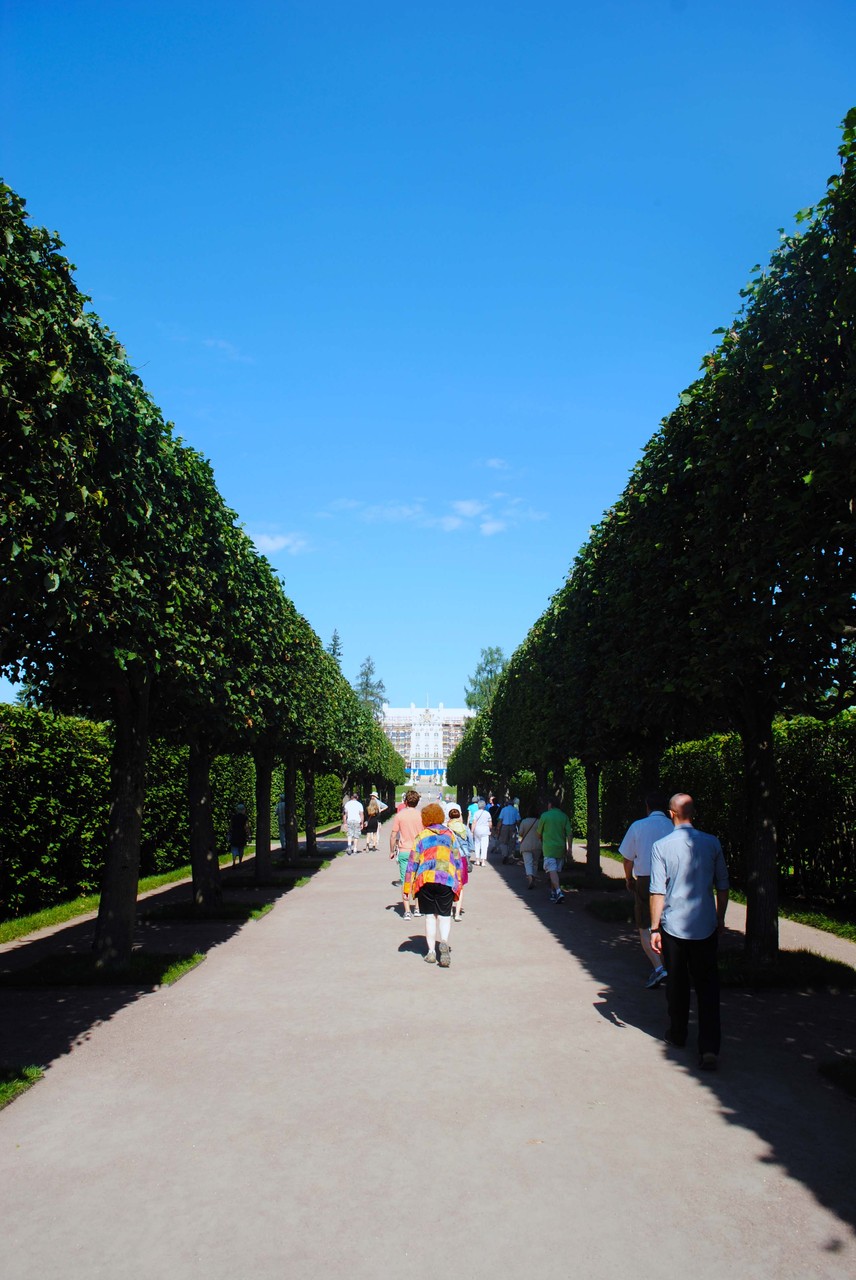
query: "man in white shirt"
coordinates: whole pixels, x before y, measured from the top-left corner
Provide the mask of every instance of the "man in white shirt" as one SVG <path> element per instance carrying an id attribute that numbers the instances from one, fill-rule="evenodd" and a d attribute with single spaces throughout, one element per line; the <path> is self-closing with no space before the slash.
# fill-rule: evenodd
<path id="1" fill-rule="evenodd" d="M 650 896 L 651 852 L 655 842 L 671 832 L 674 827 L 668 813 L 668 801 L 656 791 L 645 795 L 646 817 L 635 822 L 629 827 L 618 849 L 622 857 L 628 890 L 634 897 L 634 916 L 642 947 L 652 967 L 652 972 L 645 984 L 647 989 L 657 988 L 667 978 L 667 971 L 651 945 L 649 932 L 650 920 Z"/>
<path id="2" fill-rule="evenodd" d="M 343 804 L 343 817 L 347 831 L 347 855 L 358 852 L 357 843 L 364 824 L 364 810 L 362 805 L 355 794 L 352 794 L 349 800 Z"/>

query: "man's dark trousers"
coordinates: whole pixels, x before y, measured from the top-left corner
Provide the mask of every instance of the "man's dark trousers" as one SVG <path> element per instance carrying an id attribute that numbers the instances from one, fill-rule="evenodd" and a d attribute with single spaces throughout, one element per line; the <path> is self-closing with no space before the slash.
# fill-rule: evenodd
<path id="1" fill-rule="evenodd" d="M 719 975 L 717 963 L 718 935 L 717 929 L 707 938 L 699 940 L 678 938 L 661 930 L 662 960 L 667 970 L 667 1000 L 670 1019 L 669 1038 L 682 1045 L 687 1039 L 691 986 L 696 990 L 698 1021 L 698 1052 L 719 1054 L 721 1040 Z"/>

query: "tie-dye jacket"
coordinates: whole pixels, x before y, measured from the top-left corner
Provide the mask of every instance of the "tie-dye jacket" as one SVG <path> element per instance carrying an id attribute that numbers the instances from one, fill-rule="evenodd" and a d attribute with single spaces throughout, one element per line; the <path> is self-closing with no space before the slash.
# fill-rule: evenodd
<path id="1" fill-rule="evenodd" d="M 462 883 L 462 863 L 454 834 L 448 827 L 438 824 L 423 829 L 415 842 L 408 863 L 403 890 L 405 896 L 415 896 L 423 886 L 432 883 L 451 887 L 456 897 L 460 891 Z"/>

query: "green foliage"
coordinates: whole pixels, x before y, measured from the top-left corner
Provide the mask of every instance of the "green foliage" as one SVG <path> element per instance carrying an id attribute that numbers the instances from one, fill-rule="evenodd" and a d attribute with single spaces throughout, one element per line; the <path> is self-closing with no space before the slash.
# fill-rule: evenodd
<path id="1" fill-rule="evenodd" d="M 26 1066 L 21 1068 L 6 1067 L 0 1069 L 0 1110 L 34 1084 L 44 1076 L 44 1070 L 37 1066 Z"/>
<path id="2" fill-rule="evenodd" d="M 450 786 L 469 788 L 485 795 L 499 786 L 499 778 L 494 761 L 493 747 L 489 734 L 489 711 L 483 711 L 467 721 L 462 738 L 450 755 L 447 764 L 447 781 Z"/>
<path id="3" fill-rule="evenodd" d="M 852 355 L 856 333 L 856 108 L 845 118 L 840 167 L 816 208 L 801 213 L 798 233 L 784 236 L 766 271 L 758 271 L 743 294 L 745 306 L 702 362 L 702 371 L 649 442 L 620 497 L 591 532 L 565 583 L 514 655 L 496 687 L 483 737 L 493 741 L 492 768 L 541 770 L 573 757 L 594 765 L 638 755 L 649 779 L 664 744 L 732 729 L 740 736 L 742 777 L 732 789 L 742 807 L 741 840 L 747 890 L 747 942 L 756 954 L 770 956 L 776 949 L 776 829 L 790 830 L 787 817 L 777 824 L 776 801 L 784 801 L 771 744 L 774 716 L 811 712 L 829 717 L 855 698 L 853 637 L 856 632 L 856 530 L 853 494 L 856 487 L 856 367 Z M 614 838 L 633 806 L 630 791 L 618 798 L 620 766 L 607 779 L 606 827 Z M 724 828 L 737 826 L 709 766 L 703 778 L 717 795 Z M 786 857 L 806 882 L 809 864 L 792 849 Z"/>
<path id="4" fill-rule="evenodd" d="M 0 914 L 21 915 L 67 898 L 97 890 L 104 858 L 109 803 L 109 739 L 106 728 L 75 718 L 45 714 L 17 706 L 0 705 L 0 812 L 4 813 L 0 835 Z"/>
<path id="5" fill-rule="evenodd" d="M 321 774 L 314 777 L 315 816 L 316 824 L 319 827 L 341 819 L 343 790 L 341 781 L 338 776 L 331 774 Z M 284 790 L 284 766 L 277 766 L 273 773 L 271 797 L 271 836 L 273 840 L 278 840 L 278 825 L 276 817 L 276 804 Z M 303 774 L 298 769 L 296 801 L 297 830 L 305 830 L 306 825 L 304 779 Z"/>
<path id="6" fill-rule="evenodd" d="M 373 660 L 369 655 L 363 662 L 360 668 L 356 686 L 356 690 L 359 700 L 370 712 L 373 718 L 377 720 L 382 714 L 383 705 L 385 700 L 385 683 L 375 675 L 375 665 Z"/>
<path id="7" fill-rule="evenodd" d="M 575 837 L 585 838 L 587 827 L 587 806 L 585 768 L 579 760 L 572 760 L 565 768 L 565 808 L 572 820 Z"/>
<path id="8" fill-rule="evenodd" d="M 465 693 L 466 706 L 478 712 L 489 706 L 500 676 L 507 662 L 501 647 L 491 646 L 481 650 L 479 662 L 472 676 L 468 681 Z"/>
<path id="9" fill-rule="evenodd" d="M 111 745 L 109 728 L 77 718 L 0 704 L 0 810 L 4 815 L 0 838 L 0 918 L 21 916 L 97 891 L 103 871 L 109 811 L 109 776 Z M 187 749 L 156 739 L 150 753 L 144 809 L 142 848 L 144 875 L 152 875 L 187 866 L 188 855 Z M 252 760 L 246 756 L 216 758 L 212 768 L 212 806 L 219 849 L 226 851 L 229 816 L 235 803 L 242 800 L 253 820 L 254 772 Z M 320 780 L 321 794 L 329 794 L 330 783 Z M 332 807 L 327 799 L 325 813 Z"/>
<path id="10" fill-rule="evenodd" d="M 773 739 L 778 785 L 775 801 L 780 818 L 779 859 L 779 888 L 790 898 L 854 908 L 856 897 L 856 716 L 845 712 L 827 723 L 807 716 L 775 721 Z M 695 798 L 698 826 L 716 834 L 721 841 L 734 885 L 745 886 L 747 875 L 746 793 L 740 740 L 736 734 L 713 734 L 703 739 L 676 744 L 665 752 L 662 763 L 662 788 L 667 795 L 686 790 Z M 604 766 L 602 800 L 604 839 L 618 844 L 630 822 L 644 815 L 643 791 L 638 758 L 628 757 Z"/>
<path id="11" fill-rule="evenodd" d="M 203 961 L 206 955 L 199 952 L 184 954 L 159 954 L 135 951 L 128 964 L 119 968 L 106 967 L 92 954 L 69 954 L 49 955 L 27 967 L 0 975 L 0 987 L 23 988 L 36 988 L 46 986 L 97 986 L 128 985 L 146 987 L 170 985 Z"/>
<path id="12" fill-rule="evenodd" d="M 343 647 L 340 635 L 335 627 L 326 650 L 335 661 L 341 669 L 343 653 Z"/>

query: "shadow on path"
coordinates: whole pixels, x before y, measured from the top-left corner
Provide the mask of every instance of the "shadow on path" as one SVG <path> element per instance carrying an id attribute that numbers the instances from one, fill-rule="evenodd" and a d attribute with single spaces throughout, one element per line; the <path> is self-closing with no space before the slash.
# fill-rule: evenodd
<path id="1" fill-rule="evenodd" d="M 715 1096 L 722 1119 L 755 1133 L 769 1148 L 760 1160 L 783 1171 L 810 1190 L 818 1202 L 843 1221 L 842 1237 L 830 1238 L 824 1249 L 836 1253 L 856 1228 L 856 1184 L 853 1177 L 853 1154 L 856 1135 L 856 1102 L 826 1082 L 816 1070 L 819 1062 L 856 1055 L 856 991 L 767 990 L 760 992 L 724 988 L 722 995 L 723 1047 L 719 1073 L 701 1073 L 696 1070 L 694 1014 L 687 1049 L 678 1050 L 662 1044 L 663 1070 L 677 1069 L 691 1074 Z M 571 891 L 561 905 L 550 904 L 545 884 L 528 893 L 522 867 L 494 864 L 494 870 L 522 902 L 593 977 L 599 987 L 594 1007 L 619 1037 L 631 1027 L 661 1041 L 667 1022 L 664 988 L 647 991 L 643 985 L 650 971 L 634 926 L 601 922 L 584 909 L 590 894 L 583 890 Z M 743 934 L 726 929 L 722 948 L 743 946 Z M 659 1117 L 659 1136 L 668 1148 L 668 1114 Z M 646 1100 L 653 1116 L 658 1115 L 655 1098 Z"/>
<path id="2" fill-rule="evenodd" d="M 105 986 L 68 985 L 30 988 L 14 986 L 14 976 L 45 959 L 87 954 L 91 951 L 96 919 L 91 916 L 53 930 L 42 931 L 0 949 L 0 1051 L 0 1066 L 38 1065 L 44 1067 L 91 1037 L 93 1029 L 156 988 L 149 984 L 133 983 Z M 192 900 L 189 880 L 149 893 L 138 900 L 134 949 L 164 955 L 206 954 L 231 938 L 243 927 L 262 927 L 265 919 L 184 917 L 171 914 Z M 342 846 L 342 841 L 319 841 L 318 857 L 308 857 L 303 851 L 294 862 L 284 863 L 274 854 L 274 876 L 269 884 L 255 886 L 253 858 L 247 858 L 241 866 L 221 868 L 225 905 L 244 904 L 249 908 L 276 902 L 302 878 L 314 875 Z M 165 909 L 164 917 L 158 917 L 157 910 Z"/>

